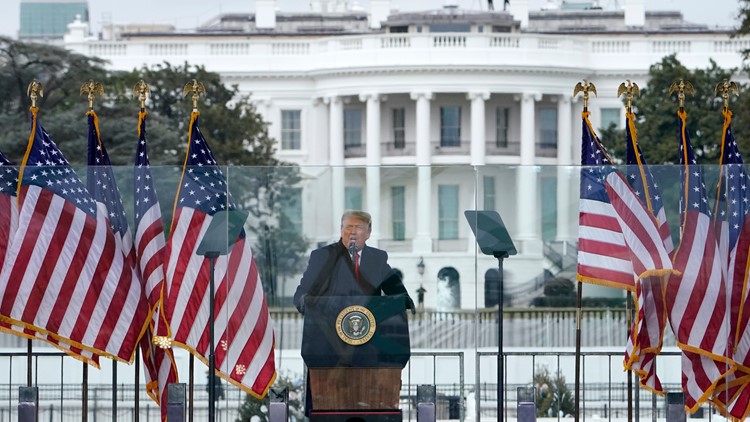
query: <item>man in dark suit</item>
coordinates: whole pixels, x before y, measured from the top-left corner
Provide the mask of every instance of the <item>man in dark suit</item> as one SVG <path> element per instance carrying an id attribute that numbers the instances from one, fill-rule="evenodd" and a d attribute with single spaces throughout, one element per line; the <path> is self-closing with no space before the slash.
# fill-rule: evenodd
<path id="1" fill-rule="evenodd" d="M 305 296 L 372 296 L 405 294 L 405 308 L 415 311 L 415 306 L 404 287 L 401 279 L 388 263 L 388 256 L 385 251 L 365 245 L 371 234 L 372 226 L 370 213 L 362 211 L 346 211 L 341 218 L 341 238 L 336 242 L 317 249 L 311 253 L 308 265 L 294 296 L 294 304 L 300 312 L 304 313 Z"/>
<path id="2" fill-rule="evenodd" d="M 405 307 L 415 313 L 415 307 L 405 288 L 399 275 L 387 264 L 388 256 L 385 251 L 365 245 L 371 234 L 372 225 L 370 213 L 362 211 L 346 211 L 341 218 L 341 237 L 338 241 L 315 250 L 311 253 L 308 265 L 294 296 L 294 304 L 301 313 L 305 313 L 305 297 L 328 296 L 374 296 L 403 294 L 405 299 Z M 309 378 L 308 376 L 305 397 L 305 415 L 309 417 L 313 407 Z M 326 339 L 320 338 L 321 343 L 325 343 Z M 305 340 L 303 337 L 303 350 Z"/>

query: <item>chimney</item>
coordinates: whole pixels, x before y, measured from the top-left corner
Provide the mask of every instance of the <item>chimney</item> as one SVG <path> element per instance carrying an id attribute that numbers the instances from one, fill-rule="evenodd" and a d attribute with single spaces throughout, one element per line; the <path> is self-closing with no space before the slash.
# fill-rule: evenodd
<path id="1" fill-rule="evenodd" d="M 255 10 L 256 28 L 261 29 L 271 29 L 275 28 L 276 22 L 276 0 L 256 0 L 255 3 L 256 12 Z"/>
<path id="2" fill-rule="evenodd" d="M 529 0 L 509 0 L 508 10 L 511 14 L 515 20 L 520 21 L 520 27 L 525 30 L 528 26 L 529 18 Z"/>
<path id="3" fill-rule="evenodd" d="M 625 22 L 624 22 L 627 27 L 643 27 L 645 24 L 645 0 L 625 0 L 624 12 Z"/>
<path id="4" fill-rule="evenodd" d="M 370 0 L 369 27 L 373 29 L 377 29 L 381 28 L 381 23 L 387 19 L 390 13 L 391 5 L 391 0 Z"/>

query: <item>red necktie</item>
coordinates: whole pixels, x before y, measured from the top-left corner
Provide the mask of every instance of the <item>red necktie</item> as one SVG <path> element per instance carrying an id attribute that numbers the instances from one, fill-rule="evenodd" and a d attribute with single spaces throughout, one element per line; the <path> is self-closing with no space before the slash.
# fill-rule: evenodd
<path id="1" fill-rule="evenodd" d="M 358 281 L 359 279 L 359 253 L 356 251 L 355 250 L 353 257 L 354 269 L 355 277 Z"/>

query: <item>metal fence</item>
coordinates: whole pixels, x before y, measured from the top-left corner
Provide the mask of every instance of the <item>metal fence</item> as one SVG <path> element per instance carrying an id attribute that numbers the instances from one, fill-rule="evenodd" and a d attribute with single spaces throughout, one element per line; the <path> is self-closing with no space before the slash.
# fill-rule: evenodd
<path id="1" fill-rule="evenodd" d="M 414 352 L 408 365 L 404 370 L 400 404 L 405 420 L 416 420 L 416 392 L 419 378 L 435 385 L 437 393 L 436 407 L 438 420 L 495 420 L 499 408 L 503 409 L 506 420 L 515 418 L 518 403 L 517 388 L 533 386 L 535 376 L 543 365 L 552 375 L 563 376 L 565 388 L 572 394 L 575 388 L 575 380 L 570 375 L 576 354 L 566 351 L 542 352 L 529 350 L 504 352 L 505 369 L 502 406 L 497 406 L 497 372 L 478 370 L 497 359 L 497 352 L 477 351 L 473 357 L 477 368 L 472 381 L 465 381 L 466 355 L 462 352 Z M 611 420 L 626 417 L 628 408 L 628 385 L 626 376 L 622 371 L 622 352 L 610 351 L 604 352 L 586 351 L 581 353 L 580 420 Z M 87 421 L 160 421 L 159 408 L 146 396 L 143 386 L 115 381 L 117 388 L 110 384 L 88 383 Z M 64 369 L 73 359 L 56 352 L 37 352 L 33 353 L 32 364 L 34 368 L 51 368 L 56 366 L 62 381 L 56 384 L 38 384 L 40 421 L 83 421 L 83 380 L 77 376 L 65 375 Z M 16 375 L 0 376 L 0 422 L 17 420 L 18 388 L 26 383 L 13 381 L 26 367 L 26 356 L 23 352 L 8 353 L 0 353 L 0 363 L 15 369 Z M 634 420 L 664 418 L 666 408 L 664 400 L 645 390 L 639 390 L 632 381 Z M 225 394 L 217 403 L 217 421 L 236 421 L 240 416 L 239 409 L 246 397 L 245 393 L 233 386 L 223 383 Z M 193 390 L 193 420 L 206 420 L 208 395 L 205 382 L 195 382 Z M 680 381 L 667 378 L 662 381 L 667 390 L 680 391 Z M 664 352 L 657 358 L 657 362 L 679 359 L 679 352 Z M 711 418 L 713 411 L 706 407 L 698 412 Z M 568 415 L 546 415 L 562 419 Z M 592 370 L 599 371 L 595 376 L 591 375 Z M 116 415 L 112 412 L 115 404 L 117 409 Z M 516 382 L 507 382 L 512 377 Z"/>

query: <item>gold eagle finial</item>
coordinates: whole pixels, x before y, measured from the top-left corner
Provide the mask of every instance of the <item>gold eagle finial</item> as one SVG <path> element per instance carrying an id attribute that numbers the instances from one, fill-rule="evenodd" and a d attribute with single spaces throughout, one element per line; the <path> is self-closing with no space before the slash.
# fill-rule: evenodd
<path id="1" fill-rule="evenodd" d="M 695 90 L 693 86 L 689 81 L 685 81 L 681 79 L 679 82 L 676 81 L 672 83 L 669 89 L 669 95 L 671 96 L 674 92 L 678 92 L 679 108 L 680 111 L 684 111 L 684 107 L 685 93 L 690 93 L 691 95 L 695 95 Z"/>
<path id="2" fill-rule="evenodd" d="M 187 96 L 187 95 L 192 93 L 193 111 L 198 111 L 197 103 L 198 103 L 199 94 L 205 94 L 205 88 L 203 84 L 199 82 L 195 79 L 185 85 L 183 89 L 183 96 Z"/>
<path id="3" fill-rule="evenodd" d="M 87 94 L 87 98 L 89 103 L 89 110 L 93 112 L 93 106 L 95 94 L 102 96 L 104 95 L 104 89 L 102 84 L 94 81 L 90 79 L 90 80 L 82 85 L 80 91 L 80 95 Z"/>
<path id="4" fill-rule="evenodd" d="M 147 98 L 147 94 L 150 94 L 150 87 L 145 81 L 141 79 L 138 83 L 136 83 L 133 89 L 133 97 L 139 99 L 140 103 L 140 108 L 142 111 L 145 110 L 145 102 Z"/>
<path id="5" fill-rule="evenodd" d="M 715 92 L 722 95 L 724 102 L 724 111 L 727 111 L 729 108 L 729 98 L 731 93 L 733 93 L 737 96 L 739 96 L 739 89 L 737 85 L 734 81 L 729 81 L 725 80 L 717 84 L 716 87 Z"/>
<path id="6" fill-rule="evenodd" d="M 43 97 L 43 85 L 34 78 L 30 83 L 27 88 L 27 94 L 31 100 L 31 107 L 36 108 L 37 106 L 36 102 L 39 97 Z"/>
<path id="7" fill-rule="evenodd" d="M 583 82 L 578 82 L 574 88 L 573 97 L 577 96 L 579 92 L 583 92 L 583 110 L 587 112 L 588 106 L 589 92 L 593 92 L 594 95 L 598 95 L 594 84 L 584 79 Z"/>
<path id="8" fill-rule="evenodd" d="M 627 113 L 632 113 L 632 101 L 633 95 L 638 96 L 640 95 L 640 91 L 638 85 L 628 79 L 626 82 L 621 83 L 617 91 L 617 95 L 618 99 L 623 93 L 626 93 L 626 107 Z"/>

